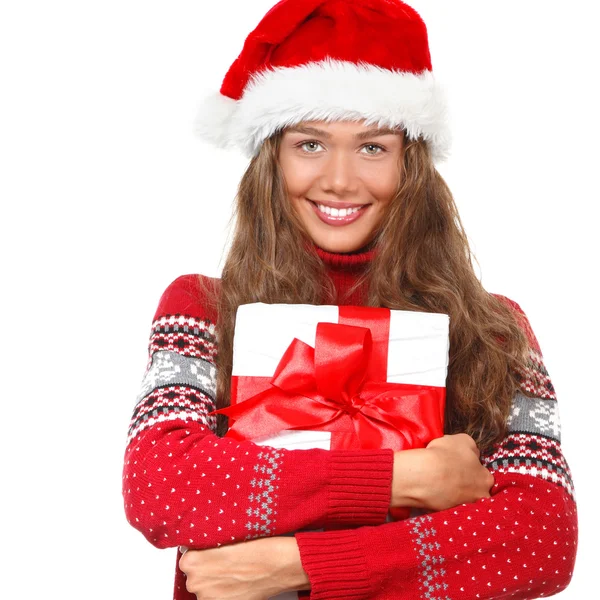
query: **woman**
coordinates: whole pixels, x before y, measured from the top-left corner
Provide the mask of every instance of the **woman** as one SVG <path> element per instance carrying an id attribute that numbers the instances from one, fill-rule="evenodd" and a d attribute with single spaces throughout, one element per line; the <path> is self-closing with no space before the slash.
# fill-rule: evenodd
<path id="1" fill-rule="evenodd" d="M 262 600 L 290 590 L 310 590 L 313 598 L 535 598 L 563 591 L 571 579 L 577 546 L 577 516 L 570 470 L 561 452 L 556 398 L 536 339 L 523 312 L 513 300 L 487 293 L 474 274 L 467 239 L 450 193 L 433 163 L 447 154 L 448 137 L 444 101 L 432 75 L 425 25 L 415 11 L 398 0 L 284 0 L 271 9 L 251 34 L 225 78 L 219 96 L 201 108 L 202 135 L 221 146 L 240 145 L 252 159 L 238 189 L 235 236 L 220 281 L 193 275 L 180 276 L 162 295 L 153 325 L 148 369 L 131 424 L 124 469 L 123 490 L 128 521 L 158 548 L 184 546 L 177 556 L 175 598 L 240 598 Z M 389 449 L 356 451 L 280 450 L 225 438 L 227 420 L 210 412 L 228 405 L 235 312 L 239 305 L 256 301 L 272 303 L 353 304 L 449 314 L 450 343 L 445 434 L 424 448 L 395 452 Z M 422 516 L 386 524 L 389 507 L 421 508 Z"/>

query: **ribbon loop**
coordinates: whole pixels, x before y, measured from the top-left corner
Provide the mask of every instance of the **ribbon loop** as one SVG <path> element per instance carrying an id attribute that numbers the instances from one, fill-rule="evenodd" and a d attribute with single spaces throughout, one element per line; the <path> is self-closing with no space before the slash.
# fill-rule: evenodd
<path id="1" fill-rule="evenodd" d="M 312 347 L 296 338 L 294 338 L 289 346 L 284 353 L 271 380 L 272 385 L 290 394 L 302 394 L 311 391 L 315 386 L 314 365 L 315 355 L 315 351 Z"/>
<path id="2" fill-rule="evenodd" d="M 344 407 L 352 407 L 351 398 L 358 393 L 364 380 L 371 353 L 371 331 L 367 328 L 335 323 L 321 323 L 317 324 L 314 363 L 314 371 L 317 389 L 320 395 Z"/>

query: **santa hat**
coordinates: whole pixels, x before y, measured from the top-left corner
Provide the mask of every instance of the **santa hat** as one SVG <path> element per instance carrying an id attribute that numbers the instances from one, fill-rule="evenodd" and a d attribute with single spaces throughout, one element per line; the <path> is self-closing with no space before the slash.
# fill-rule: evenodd
<path id="1" fill-rule="evenodd" d="M 365 121 L 365 125 L 384 127 L 403 127 L 410 139 L 423 138 L 429 146 L 434 160 L 447 158 L 450 142 L 446 105 L 442 89 L 433 77 L 426 25 L 416 11 L 400 0 L 280 0 L 264 17 L 246 39 L 241 53 L 228 70 L 218 94 L 211 95 L 201 103 L 195 125 L 196 134 L 221 148 L 239 147 L 249 159 L 257 153 L 263 141 L 280 129 L 308 120 L 336 121 L 340 120 Z"/>

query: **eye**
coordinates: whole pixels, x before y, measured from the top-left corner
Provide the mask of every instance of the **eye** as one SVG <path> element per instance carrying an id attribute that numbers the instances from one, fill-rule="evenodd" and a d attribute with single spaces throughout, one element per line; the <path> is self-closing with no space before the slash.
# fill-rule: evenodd
<path id="1" fill-rule="evenodd" d="M 314 152 L 304 150 L 304 146 L 306 146 L 310 144 L 318 146 L 320 146 L 320 143 L 316 141 L 312 140 L 310 141 L 306 141 L 301 143 L 296 146 L 300 148 L 305 152 L 308 153 L 316 153 Z"/>
<path id="2" fill-rule="evenodd" d="M 375 148 L 380 150 L 380 152 L 376 152 L 372 153 L 368 152 L 366 153 L 373 156 L 384 153 L 386 150 L 381 146 L 374 144 L 368 144 L 362 147 L 365 148 Z"/>

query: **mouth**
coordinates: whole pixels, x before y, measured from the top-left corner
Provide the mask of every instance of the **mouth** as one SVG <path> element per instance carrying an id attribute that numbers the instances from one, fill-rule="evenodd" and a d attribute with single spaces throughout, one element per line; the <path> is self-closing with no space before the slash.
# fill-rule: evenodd
<path id="1" fill-rule="evenodd" d="M 371 204 L 364 204 L 338 203 L 334 205 L 332 203 L 324 204 L 307 199 L 317 216 L 326 224 L 334 226 L 343 226 L 354 222 L 360 218 L 367 211 Z"/>

